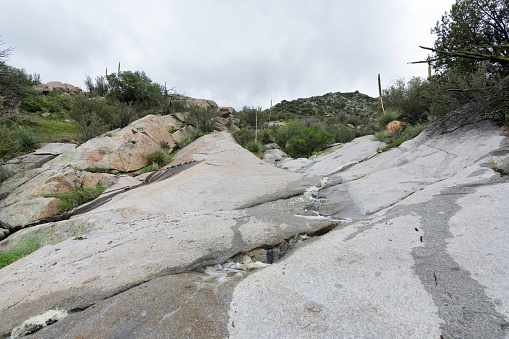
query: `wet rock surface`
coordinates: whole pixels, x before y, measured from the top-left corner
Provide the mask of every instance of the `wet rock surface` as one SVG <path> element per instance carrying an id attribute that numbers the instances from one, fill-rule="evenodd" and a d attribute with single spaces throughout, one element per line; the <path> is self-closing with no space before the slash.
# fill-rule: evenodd
<path id="1" fill-rule="evenodd" d="M 173 164 L 192 164 L 172 173 L 172 164 L 139 187 L 114 192 L 106 201 L 69 220 L 38 225 L 0 242 L 0 247 L 10 246 L 30 233 L 43 235 L 46 246 L 0 270 L 0 296 L 0 338 L 9 336 L 12 330 L 30 317 L 60 308 L 70 315 L 30 335 L 35 338 L 151 338 L 155 337 L 236 338 L 329 338 L 352 337 L 405 338 L 476 337 L 505 338 L 509 327 L 508 290 L 507 214 L 508 178 L 490 168 L 488 161 L 493 154 L 504 158 L 509 144 L 498 126 L 484 122 L 443 132 L 435 128 L 389 152 L 375 153 L 379 144 L 368 137 L 360 138 L 331 152 L 306 160 L 286 161 L 291 172 L 270 165 L 238 146 L 226 131 L 204 136 L 177 153 Z"/>

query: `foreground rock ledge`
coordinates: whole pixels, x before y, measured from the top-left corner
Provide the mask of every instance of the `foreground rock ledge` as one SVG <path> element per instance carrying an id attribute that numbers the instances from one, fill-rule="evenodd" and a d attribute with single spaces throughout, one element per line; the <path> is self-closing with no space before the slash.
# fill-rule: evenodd
<path id="1" fill-rule="evenodd" d="M 292 166 L 301 173 L 292 173 L 270 166 L 236 145 L 227 133 L 219 133 L 199 139 L 177 155 L 176 161 L 195 161 L 199 163 L 168 179 L 117 195 L 112 200 L 88 213 L 64 222 L 41 225 L 23 232 L 39 232 L 65 241 L 47 246 L 0 271 L 0 287 L 9 293 L 0 294 L 0 338 L 29 318 L 52 309 L 62 309 L 71 313 L 68 317 L 32 335 L 37 338 L 71 337 L 104 338 L 200 337 L 215 338 L 300 338 L 377 337 L 381 338 L 468 337 L 504 338 L 508 327 L 509 284 L 507 243 L 509 239 L 507 199 L 509 192 L 509 181 L 488 167 L 488 159 L 493 156 L 508 159 L 509 143 L 498 126 L 485 122 L 444 133 L 426 132 L 395 150 L 373 156 L 379 144 L 364 137 L 332 153 L 318 157 L 302 166 Z M 194 268 L 223 262 L 238 253 L 256 253 L 257 249 L 269 248 L 298 233 L 313 233 L 341 223 L 346 219 L 353 222 L 307 242 L 299 243 L 288 256 L 266 268 L 244 275 L 244 279 L 212 279 Z"/>

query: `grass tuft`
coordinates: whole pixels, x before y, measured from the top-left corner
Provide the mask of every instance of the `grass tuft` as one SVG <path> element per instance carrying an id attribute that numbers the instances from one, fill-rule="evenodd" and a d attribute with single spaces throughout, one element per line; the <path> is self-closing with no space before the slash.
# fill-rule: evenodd
<path id="1" fill-rule="evenodd" d="M 168 153 L 162 149 L 158 149 L 153 152 L 146 155 L 147 162 L 152 165 L 154 165 L 160 168 L 164 166 L 169 163 L 170 159 L 171 160 Z"/>
<path id="2" fill-rule="evenodd" d="M 65 192 L 44 194 L 43 197 L 52 197 L 57 198 L 61 200 L 60 204 L 58 208 L 61 213 L 72 210 L 74 208 L 85 203 L 93 200 L 98 197 L 101 193 L 105 191 L 105 187 L 99 184 L 94 187 L 90 187 L 78 188 L 74 190 Z"/>
<path id="3" fill-rule="evenodd" d="M 34 252 L 42 246 L 40 239 L 36 234 L 31 234 L 26 237 L 16 244 L 11 248 L 7 251 L 0 251 L 0 269 Z"/>
<path id="4" fill-rule="evenodd" d="M 18 150 L 22 152 L 31 152 L 35 150 L 42 143 L 42 139 L 39 136 L 39 135 L 31 131 L 25 130 L 19 133 L 17 138 L 18 142 Z"/>
<path id="5" fill-rule="evenodd" d="M 378 127 L 383 129 L 391 122 L 398 119 L 397 118 L 401 115 L 398 111 L 392 110 L 387 110 L 386 112 L 379 117 L 378 116 L 377 123 Z"/>

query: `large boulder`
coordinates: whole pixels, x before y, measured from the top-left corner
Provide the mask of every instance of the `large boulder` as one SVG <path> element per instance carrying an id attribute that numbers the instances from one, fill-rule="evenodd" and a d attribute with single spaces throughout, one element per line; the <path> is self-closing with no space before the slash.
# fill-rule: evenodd
<path id="1" fill-rule="evenodd" d="M 83 169 L 90 168 L 104 168 L 114 170 L 121 172 L 130 172 L 135 171 L 147 166 L 146 155 L 160 148 L 163 143 L 169 144 L 170 149 L 175 146 L 175 142 L 172 136 L 169 132 L 172 128 L 178 128 L 180 125 L 174 117 L 170 116 L 161 116 L 149 115 L 132 123 L 125 128 L 107 133 L 97 138 L 91 139 L 76 149 L 65 153 L 45 165 L 50 166 L 69 164 Z"/>

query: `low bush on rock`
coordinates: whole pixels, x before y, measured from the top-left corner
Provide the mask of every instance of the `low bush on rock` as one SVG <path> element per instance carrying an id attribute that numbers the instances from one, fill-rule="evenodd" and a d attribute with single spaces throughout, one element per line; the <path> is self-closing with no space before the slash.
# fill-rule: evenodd
<path id="1" fill-rule="evenodd" d="M 50 197 L 57 198 L 61 201 L 58 208 L 59 212 L 63 213 L 64 212 L 69 211 L 76 207 L 85 203 L 93 200 L 106 190 L 100 183 L 94 187 L 80 187 L 70 191 L 55 193 L 44 194 L 43 197 Z"/>
<path id="2" fill-rule="evenodd" d="M 24 130 L 19 133 L 17 138 L 18 142 L 18 150 L 22 152 L 26 152 L 26 153 L 34 151 L 42 142 L 42 141 L 38 134 L 37 134 L 32 131 Z"/>
<path id="3" fill-rule="evenodd" d="M 190 108 L 189 118 L 191 123 L 197 127 L 200 130 L 204 132 L 210 132 L 214 131 L 217 119 L 219 116 L 219 112 L 217 108 L 211 106 L 207 107 L 203 107 L 198 105 L 191 105 Z"/>
<path id="4" fill-rule="evenodd" d="M 162 149 L 159 149 L 151 153 L 147 154 L 146 158 L 148 163 L 151 165 L 157 166 L 157 168 L 160 168 L 168 164 L 171 159 L 168 153 Z"/>
<path id="5" fill-rule="evenodd" d="M 423 130 L 427 128 L 429 124 L 419 123 L 412 126 L 409 126 L 405 129 L 389 135 L 386 134 L 385 131 L 381 131 L 375 134 L 374 139 L 380 141 L 387 143 L 387 145 L 378 149 L 378 151 L 383 151 L 381 152 L 387 151 L 400 145 L 404 142 L 412 139 L 419 135 Z"/>
<path id="6" fill-rule="evenodd" d="M 278 128 L 275 138 L 277 144 L 288 154 L 294 157 L 310 157 L 313 153 L 318 151 L 325 146 L 334 143 L 335 140 L 333 135 L 325 130 L 322 130 L 321 126 L 318 123 L 311 127 L 306 127 L 303 121 L 298 120 L 294 120 L 289 122 L 285 125 Z"/>
<path id="7" fill-rule="evenodd" d="M 0 269 L 11 264 L 16 261 L 34 252 L 42 246 L 39 236 L 35 234 L 31 234 L 26 237 L 19 242 L 7 251 L 0 251 Z"/>

